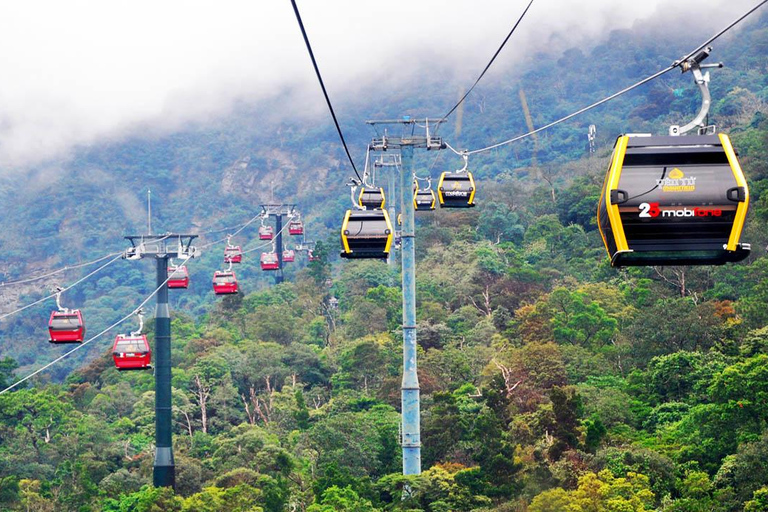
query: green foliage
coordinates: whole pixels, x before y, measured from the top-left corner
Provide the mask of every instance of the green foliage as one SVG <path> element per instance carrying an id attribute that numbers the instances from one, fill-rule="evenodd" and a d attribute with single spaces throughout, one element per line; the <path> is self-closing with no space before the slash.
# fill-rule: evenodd
<path id="1" fill-rule="evenodd" d="M 192 288 L 174 296 L 172 408 L 177 491 L 151 488 L 155 398 L 152 372 L 117 373 L 104 344 L 92 343 L 21 388 L 0 396 L 0 509 L 52 511 L 254 511 L 599 512 L 727 512 L 768 510 L 768 374 L 768 258 L 756 249 L 745 263 L 720 267 L 610 268 L 595 221 L 595 206 L 615 135 L 628 131 L 655 131 L 690 114 L 698 102 L 693 86 L 680 83 L 638 91 L 576 123 L 560 125 L 532 140 L 473 155 L 470 165 L 478 183 L 477 209 L 419 214 L 417 221 L 417 329 L 422 418 L 423 474 L 402 476 L 399 444 L 402 318 L 399 266 L 373 261 L 338 261 L 338 221 L 349 200 L 338 179 L 337 159 L 316 142 L 327 140 L 327 126 L 286 123 L 278 129 L 244 104 L 226 122 L 152 139 L 133 140 L 80 149 L 65 166 L 70 180 L 87 185 L 57 200 L 57 209 L 29 209 L 58 185 L 40 182 L 33 194 L 25 183 L 0 181 L 2 264 L 9 275 L 92 259 L 95 248 L 122 244 L 121 233 L 136 229 L 116 198 L 151 185 L 164 200 L 156 222 L 184 227 L 192 217 L 214 230 L 251 217 L 253 199 L 276 172 L 275 194 L 298 204 L 320 260 L 286 267 L 286 282 L 276 286 L 251 257 L 237 269 L 245 294 L 212 303 L 209 275 L 222 261 L 215 247 L 192 262 Z M 535 63 L 522 63 L 502 88 L 486 83 L 481 103 L 465 108 L 459 141 L 462 147 L 480 147 L 495 133 L 526 130 L 516 90 L 524 87 L 535 125 L 542 126 L 552 113 L 569 111 L 622 87 L 668 60 L 668 48 L 686 46 L 701 27 L 689 23 L 687 31 L 668 29 L 614 31 L 589 47 L 536 55 Z M 717 48 L 729 66 L 712 85 L 715 121 L 730 132 L 750 183 L 751 211 L 743 239 L 756 248 L 768 244 L 768 118 L 760 111 L 766 99 L 767 19 L 764 15 Z M 138 265 L 112 265 L 66 297 L 85 311 L 90 330 L 115 323 L 153 290 L 153 282 Z M 39 310 L 30 308 L 3 322 L 4 345 L 0 350 L 0 387 L 60 355 L 59 347 L 22 341 L 45 339 Z M 381 99 L 398 115 L 414 108 L 403 101 L 431 84 L 419 83 L 419 88 Z M 599 126 L 597 155 L 586 156 L 583 133 L 591 122 Z M 453 89 L 436 76 L 432 107 L 450 102 Z M 21 304 L 42 298 L 43 290 L 19 287 Z M 419 174 L 434 163 L 429 155 L 414 154 Z M 247 249 L 255 232 L 251 225 L 238 235 Z M 110 169 L 98 184 L 91 183 L 92 169 Z M 86 269 L 70 269 L 67 283 L 85 275 Z M 589 61 L 595 73 L 584 75 L 582 63 Z M 37 241 L 32 257 L 24 240 Z"/>
<path id="2" fill-rule="evenodd" d="M 653 509 L 654 495 L 649 488 L 648 478 L 644 475 L 635 473 L 628 473 L 626 478 L 615 478 L 609 471 L 603 471 L 598 474 L 588 473 L 579 478 L 578 487 L 570 492 L 558 488 L 540 494 L 534 498 L 529 508 L 529 512 L 559 512 L 563 511 L 574 512 L 639 512 Z"/>

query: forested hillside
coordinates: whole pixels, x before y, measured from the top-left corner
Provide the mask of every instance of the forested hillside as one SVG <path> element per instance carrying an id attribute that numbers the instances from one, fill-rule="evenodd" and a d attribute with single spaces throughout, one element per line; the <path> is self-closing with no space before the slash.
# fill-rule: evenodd
<path id="1" fill-rule="evenodd" d="M 424 473 L 402 477 L 399 439 L 402 320 L 399 267 L 378 262 L 338 260 L 338 227 L 349 200 L 344 161 L 329 123 L 290 124 L 265 105 L 244 105 L 229 118 L 156 139 L 139 138 L 81 149 L 59 168 L 44 166 L 0 183 L 2 269 L 11 280 L 123 249 L 122 235 L 144 231 L 142 203 L 148 185 L 157 199 L 155 226 L 160 230 L 203 231 L 241 224 L 272 196 L 298 204 L 321 259 L 290 270 L 285 283 L 275 286 L 246 257 L 241 274 L 245 293 L 214 302 L 209 277 L 222 258 L 218 247 L 189 263 L 194 287 L 173 296 L 173 416 L 177 490 L 151 488 L 154 433 L 154 380 L 151 372 L 117 372 L 107 351 L 110 335 L 20 389 L 0 396 L 0 501 L 2 510 L 69 511 L 254 511 L 741 512 L 768 511 L 768 198 L 768 16 L 762 15 L 720 40 L 711 59 L 725 61 L 725 69 L 712 71 L 713 122 L 730 135 L 750 184 L 751 208 L 743 239 L 752 244 L 752 255 L 743 263 L 717 267 L 611 268 L 595 223 L 597 200 L 615 136 L 628 131 L 665 133 L 668 125 L 690 120 L 700 101 L 689 75 L 670 75 L 537 138 L 469 159 L 478 184 L 477 209 L 417 213 L 417 309 Z M 663 68 L 709 35 L 708 29 L 666 30 L 678 20 L 647 20 L 631 30 L 613 32 L 592 47 L 538 55 L 477 88 L 464 108 L 462 125 L 447 125 L 443 134 L 455 147 L 480 147 L 527 130 L 519 96 L 522 88 L 537 127 Z M 155 287 L 149 264 L 122 261 L 64 296 L 69 305 L 79 304 L 98 331 L 129 312 Z M 45 322 L 52 302 L 2 320 L 0 387 L 62 353 L 61 347 L 48 347 Z M 340 100 L 343 123 L 360 149 L 368 139 L 362 119 L 440 111 L 453 100 L 458 84 L 431 81 L 378 98 L 387 109 Z M 52 278 L 15 292 L 0 286 L 4 312 L 48 294 Z M 461 160 L 446 152 L 416 156 L 420 174 L 458 168 Z M 597 124 L 600 145 L 592 158 L 585 149 L 587 125 Z M 88 272 L 67 273 L 68 283 Z M 255 238 L 255 230 L 247 230 L 242 243 Z M 434 88 L 433 98 L 417 93 Z"/>

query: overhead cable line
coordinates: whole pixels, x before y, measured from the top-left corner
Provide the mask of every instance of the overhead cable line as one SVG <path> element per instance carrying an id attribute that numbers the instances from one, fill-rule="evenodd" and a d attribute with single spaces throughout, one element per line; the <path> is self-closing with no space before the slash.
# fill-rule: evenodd
<path id="1" fill-rule="evenodd" d="M 531 0 L 510 31 L 479 76 L 474 83 L 454 106 L 450 110 L 447 114 L 445 114 L 437 125 L 436 131 L 439 130 L 440 124 L 444 121 L 459 107 L 472 91 L 489 69 L 508 41 L 517 28 L 520 23 L 525 16 L 534 1 Z"/>
<path id="2" fill-rule="evenodd" d="M 235 236 L 244 230 L 247 226 L 251 224 L 256 220 L 263 217 L 263 212 L 261 212 L 252 218 L 248 222 L 236 227 L 240 228 L 232 233 L 227 235 L 227 237 L 219 239 L 215 241 L 203 245 L 198 248 L 204 249 L 228 240 Z"/>
<path id="3" fill-rule="evenodd" d="M 0 320 L 34 306 L 57 296 L 57 294 L 62 293 L 70 289 L 93 276 L 119 259 L 121 259 L 124 253 L 120 252 L 118 253 L 112 253 L 91 263 L 95 263 L 97 261 L 102 261 L 111 255 L 116 257 L 72 284 L 58 291 L 8 313 L 0 315 Z M 157 240 L 160 241 L 167 239 L 169 235 Z"/>
<path id="4" fill-rule="evenodd" d="M 123 253 L 110 253 L 93 261 L 78 264 L 65 266 L 57 270 L 34 277 L 12 281 L 0 282 L 0 287 L 10 286 L 28 283 L 58 274 L 68 270 L 72 270 L 92 265 L 93 264 L 98 263 L 108 258 Z"/>
<path id="5" fill-rule="evenodd" d="M 726 27 L 710 38 L 702 45 L 681 59 L 677 60 L 666 68 L 651 75 L 628 87 L 579 110 L 541 127 L 510 139 L 479 149 L 463 152 L 458 151 L 452 147 L 448 146 L 452 151 L 458 155 L 471 155 L 487 151 L 515 142 L 533 135 L 559 124 L 610 101 L 665 74 L 674 69 L 681 66 L 697 52 L 721 36 L 755 11 L 760 7 L 768 2 L 768 0 L 763 0 L 754 7 Z"/>
<path id="6" fill-rule="evenodd" d="M 4 394 L 9 391 L 38 374 L 44 371 L 100 337 L 116 327 L 134 316 L 138 310 L 139 310 L 149 302 L 171 278 L 170 274 L 167 279 L 159 286 L 140 304 L 132 312 L 92 337 L 50 362 L 7 387 L 0 392 L 0 395 Z"/>
<path id="7" fill-rule="evenodd" d="M 247 222 L 241 226 L 235 232 L 231 233 L 230 237 L 233 237 L 241 232 L 248 226 L 256 220 L 262 217 L 263 213 L 264 212 L 260 212 L 260 213 L 252 218 Z"/>
<path id="8" fill-rule="evenodd" d="M 363 181 L 355 165 L 349 150 L 330 100 L 312 49 L 304 26 L 295 0 L 291 0 L 292 5 L 310 57 L 328 107 L 349 161 L 358 179 Z"/>
<path id="9" fill-rule="evenodd" d="M 261 216 L 264 212 L 260 212 L 260 213 L 248 221 L 243 224 L 239 224 L 235 226 L 228 227 L 212 230 L 205 231 L 197 234 L 199 236 L 204 236 L 217 233 L 226 232 L 230 232 L 239 228 L 243 228 L 250 224 Z M 235 233 L 239 233 L 242 229 L 241 229 Z"/>
<path id="10" fill-rule="evenodd" d="M 487 151 L 509 144 L 536 134 L 588 111 L 612 100 L 674 69 L 677 66 L 673 64 L 662 70 L 632 85 L 594 103 L 559 119 L 536 129 L 504 141 L 483 148 L 465 152 L 465 154 L 470 155 Z M 463 154 L 453 148 L 449 148 L 458 155 Z"/>
<path id="11" fill-rule="evenodd" d="M 59 292 L 56 292 L 47 296 L 37 300 L 32 303 L 5 314 L 0 315 L 0 320 L 1 320 L 15 314 L 55 297 L 58 293 L 62 293 L 70 289 L 88 279 L 116 261 L 122 258 L 123 252 L 117 254 L 117 256 L 105 264 L 68 286 L 64 288 Z"/>

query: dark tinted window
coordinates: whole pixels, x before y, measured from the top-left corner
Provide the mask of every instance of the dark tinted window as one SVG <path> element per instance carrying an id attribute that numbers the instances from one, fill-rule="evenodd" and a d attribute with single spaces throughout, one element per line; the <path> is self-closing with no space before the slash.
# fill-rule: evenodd
<path id="1" fill-rule="evenodd" d="M 78 330 L 81 326 L 77 315 L 63 315 L 54 317 L 51 323 L 50 327 L 55 330 Z"/>
<path id="2" fill-rule="evenodd" d="M 146 348 L 142 340 L 132 339 L 126 339 L 124 340 L 120 340 L 114 350 L 114 352 L 123 353 L 146 353 Z"/>
<path id="3" fill-rule="evenodd" d="M 729 165 L 709 165 L 629 166 L 625 165 L 620 176 L 618 188 L 627 192 L 630 198 L 621 206 L 636 206 L 641 203 L 649 202 L 658 202 L 663 205 L 680 204 L 692 205 L 721 204 L 736 204 L 727 199 L 727 190 L 737 185 L 732 171 Z"/>
<path id="4" fill-rule="evenodd" d="M 385 231 L 388 229 L 386 221 L 382 216 L 380 219 L 364 219 L 358 220 L 350 219 L 347 226 L 348 236 L 354 237 L 357 236 L 377 236 L 382 237 L 386 235 Z"/>

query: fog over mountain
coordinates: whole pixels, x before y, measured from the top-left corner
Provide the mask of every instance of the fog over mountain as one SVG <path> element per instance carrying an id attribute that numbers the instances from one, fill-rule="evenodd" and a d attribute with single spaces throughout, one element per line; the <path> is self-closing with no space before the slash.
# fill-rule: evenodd
<path id="1" fill-rule="evenodd" d="M 324 105 L 289 1 L 227 1 L 213 5 L 207 2 L 59 2 L 38 0 L 29 2 L 5 2 L 0 5 L 0 70 L 0 164 L 4 172 L 66 155 L 71 147 L 134 134 L 175 131 L 188 124 L 226 115 L 238 100 L 250 102 L 280 97 L 283 103 L 273 107 L 313 115 L 324 115 Z M 398 85 L 434 68 L 469 84 L 486 63 L 527 3 L 492 0 L 473 1 L 395 0 L 382 4 L 349 0 L 299 1 L 304 21 L 335 103 L 369 93 L 374 84 Z M 606 0 L 537 0 L 491 71 L 498 72 L 535 52 L 596 44 L 612 29 L 631 27 L 638 19 L 682 20 L 671 29 L 683 31 L 710 26 L 714 29 L 742 13 L 752 3 L 744 0 L 614 2 Z"/>

